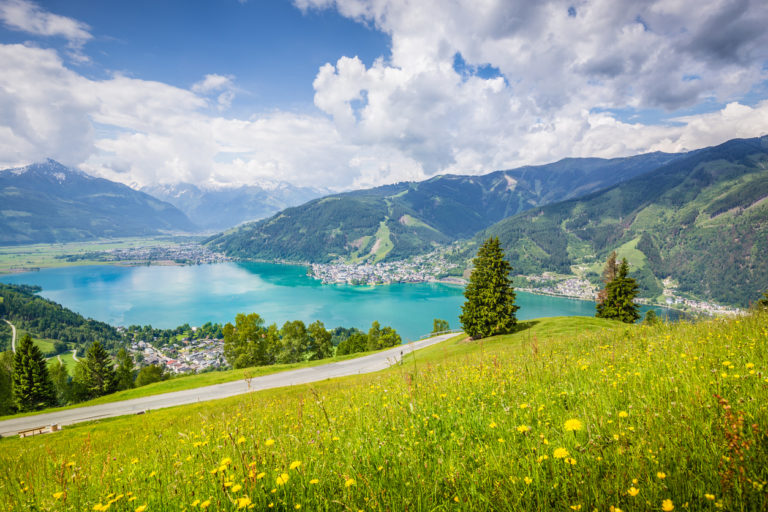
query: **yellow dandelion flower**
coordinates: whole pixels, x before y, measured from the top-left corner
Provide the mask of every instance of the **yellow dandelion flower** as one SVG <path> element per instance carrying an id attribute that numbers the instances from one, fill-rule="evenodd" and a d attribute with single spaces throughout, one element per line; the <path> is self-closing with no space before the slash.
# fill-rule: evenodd
<path id="1" fill-rule="evenodd" d="M 630 496 L 635 497 L 639 492 L 639 490 L 633 486 L 627 492 Z"/>
<path id="2" fill-rule="evenodd" d="M 59 500 L 65 493 L 62 491 L 58 491 L 60 492 L 53 493 L 53 497 L 57 500 Z"/>
<path id="3" fill-rule="evenodd" d="M 300 504 L 296 504 L 294 508 L 297 510 L 301 509 L 301 505 Z"/>
<path id="4" fill-rule="evenodd" d="M 582 429 L 583 425 L 581 421 L 577 419 L 570 419 L 565 422 L 564 427 L 565 431 L 578 431 Z"/>
<path id="5" fill-rule="evenodd" d="M 133 464 L 137 464 L 139 461 L 139 459 L 134 457 L 133 459 L 132 457 L 131 463 Z"/>
<path id="6" fill-rule="evenodd" d="M 628 413 L 625 411 L 620 411 L 618 414 L 618 415 L 620 418 L 624 418 L 628 417 Z"/>
<path id="7" fill-rule="evenodd" d="M 565 462 L 571 465 L 575 465 L 576 464 L 576 460 L 573 458 L 568 457 L 568 458 L 565 459 Z"/>
<path id="8" fill-rule="evenodd" d="M 706 499 L 711 501 L 715 500 L 715 495 L 706 493 L 708 494 L 706 494 L 704 495 Z"/>
<path id="9" fill-rule="evenodd" d="M 206 500 L 199 504 L 201 509 L 206 509 L 209 505 L 210 507 L 211 500 L 210 499 Z"/>
<path id="10" fill-rule="evenodd" d="M 581 510 L 582 506 L 582 505 L 578 504 L 580 505 L 574 505 L 570 506 L 571 509 L 575 511 Z"/>
<path id="11" fill-rule="evenodd" d="M 95 504 L 92 508 L 93 511 L 97 511 L 98 512 L 102 510 L 103 506 L 101 503 Z"/>
<path id="12" fill-rule="evenodd" d="M 147 504 L 143 504 L 135 509 L 135 512 L 144 512 L 147 508 Z"/>
<path id="13" fill-rule="evenodd" d="M 517 427 L 517 431 L 520 433 L 524 433 L 530 431 L 530 427 L 526 425 L 521 425 Z"/>
<path id="14" fill-rule="evenodd" d="M 503 443 L 505 442 L 503 438 L 498 438 L 497 440 L 499 443 Z"/>
<path id="15" fill-rule="evenodd" d="M 196 507 L 200 504 L 200 500 L 198 498 L 191 503 L 191 507 Z"/>
<path id="16" fill-rule="evenodd" d="M 285 485 L 288 481 L 290 476 L 286 473 L 282 473 L 281 475 L 277 477 L 276 482 L 277 485 L 280 486 Z"/>
<path id="17" fill-rule="evenodd" d="M 355 480 L 350 478 L 345 481 L 345 487 L 349 487 L 357 485 Z"/>
<path id="18" fill-rule="evenodd" d="M 237 484 L 233 486 L 232 485 L 231 491 L 233 492 L 237 492 L 241 490 L 243 485 Z"/>
<path id="19" fill-rule="evenodd" d="M 292 470 L 296 469 L 302 465 L 301 461 L 294 461 L 290 464 L 289 468 Z"/>
<path id="20" fill-rule="evenodd" d="M 493 420 L 489 425 L 490 428 L 496 428 L 497 426 L 497 425 Z"/>
<path id="21" fill-rule="evenodd" d="M 313 479 L 309 481 L 309 484 L 314 485 L 318 484 L 319 482 L 319 480 L 317 479 Z"/>
<path id="22" fill-rule="evenodd" d="M 519 405 L 519 408 L 522 409 L 528 408 L 528 404 L 526 403 L 524 403 Z"/>
<path id="23" fill-rule="evenodd" d="M 246 438 L 243 436 L 242 436 L 237 439 L 237 444 L 242 444 L 246 442 Z"/>
<path id="24" fill-rule="evenodd" d="M 150 478 L 151 478 L 157 475 L 157 472 L 156 471 L 152 471 L 148 476 Z"/>
<path id="25" fill-rule="evenodd" d="M 69 462 L 65 465 L 68 467 L 70 467 L 70 468 L 75 466 L 75 462 Z"/>
<path id="26" fill-rule="evenodd" d="M 533 480 L 529 477 L 525 476 L 523 480 L 526 485 L 530 485 L 531 484 Z"/>
<path id="27" fill-rule="evenodd" d="M 657 472 L 656 476 L 660 479 L 664 479 L 666 478 L 666 474 L 663 472 Z"/>
<path id="28" fill-rule="evenodd" d="M 460 500 L 459 500 L 458 496 L 455 496 L 454 498 L 454 502 L 459 503 Z"/>
<path id="29" fill-rule="evenodd" d="M 257 481 L 265 477 L 266 475 L 263 471 L 256 476 Z"/>
<path id="30" fill-rule="evenodd" d="M 223 458 L 220 464 L 222 466 L 227 466 L 231 464 L 232 463 L 232 459 L 230 457 L 226 457 L 224 458 Z"/>
<path id="31" fill-rule="evenodd" d="M 570 454 L 569 453 L 565 448 L 558 448 L 554 450 L 553 455 L 556 458 L 561 459 L 566 457 Z"/>
<path id="32" fill-rule="evenodd" d="M 672 500 L 670 499 L 664 499 L 662 503 L 662 510 L 665 512 L 670 512 L 675 509 Z"/>
<path id="33" fill-rule="evenodd" d="M 238 498 L 237 501 L 237 507 L 238 509 L 242 509 L 246 507 L 251 504 L 251 500 L 250 498 L 246 496 L 247 497 Z"/>
<path id="34" fill-rule="evenodd" d="M 267 441 L 266 439 L 265 445 L 269 447 L 270 446 L 274 445 L 275 443 L 274 439 L 268 439 Z"/>

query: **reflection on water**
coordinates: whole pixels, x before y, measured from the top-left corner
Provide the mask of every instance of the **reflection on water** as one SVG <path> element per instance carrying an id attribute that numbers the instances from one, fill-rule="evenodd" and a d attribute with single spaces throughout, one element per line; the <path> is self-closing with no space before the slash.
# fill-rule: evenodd
<path id="1" fill-rule="evenodd" d="M 233 320 L 237 312 L 258 312 L 269 324 L 298 319 L 309 322 L 319 319 L 328 327 L 352 326 L 367 330 L 373 320 L 377 320 L 383 325 L 392 325 L 407 339 L 415 339 L 431 330 L 433 318 L 447 319 L 452 327 L 459 327 L 458 317 L 464 300 L 461 287 L 436 283 L 403 284 L 369 287 L 342 285 L 325 285 L 307 276 L 305 267 L 262 263 L 223 263 L 197 266 L 86 266 L 45 269 L 38 272 L 0 276 L 1 282 L 33 284 L 43 287 L 42 295 L 86 316 L 116 325 L 150 324 L 156 327 L 169 328 L 185 323 L 200 325 L 208 321 L 225 323 Z M 517 292 L 518 319 L 552 316 L 594 315 L 594 303 L 591 302 Z M 663 318 L 667 312 L 656 310 Z"/>

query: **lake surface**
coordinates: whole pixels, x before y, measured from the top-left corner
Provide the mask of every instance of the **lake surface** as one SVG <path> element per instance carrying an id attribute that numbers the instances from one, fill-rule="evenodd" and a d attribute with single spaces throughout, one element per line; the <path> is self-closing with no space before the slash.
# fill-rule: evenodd
<path id="1" fill-rule="evenodd" d="M 0 276 L 0 282 L 42 286 L 41 295 L 86 316 L 115 325 L 150 324 L 155 327 L 172 328 L 185 323 L 198 326 L 208 321 L 221 323 L 232 322 L 238 312 L 256 312 L 269 323 L 281 325 L 288 320 L 301 320 L 307 323 L 320 319 L 328 329 L 339 326 L 354 327 L 367 331 L 373 320 L 394 327 L 405 340 L 413 340 L 431 331 L 433 318 L 449 320 L 451 328 L 459 328 L 458 318 L 464 300 L 463 287 L 434 283 L 402 284 L 379 286 L 324 285 L 306 275 L 306 267 L 261 263 L 222 263 L 196 266 L 81 266 L 46 269 L 36 272 Z M 517 292 L 518 319 L 527 319 L 548 316 L 594 316 L 594 302 Z"/>

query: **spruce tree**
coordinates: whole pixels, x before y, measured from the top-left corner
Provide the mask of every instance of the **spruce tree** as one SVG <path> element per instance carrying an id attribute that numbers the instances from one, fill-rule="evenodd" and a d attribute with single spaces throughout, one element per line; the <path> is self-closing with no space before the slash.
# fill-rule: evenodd
<path id="1" fill-rule="evenodd" d="M 83 363 L 84 365 L 86 392 L 90 398 L 94 398 L 114 392 L 117 388 L 117 381 L 114 367 L 109 355 L 99 341 L 95 341 L 89 348 L 86 354 L 86 358 Z"/>
<path id="2" fill-rule="evenodd" d="M 596 306 L 597 311 L 596 316 L 601 318 L 614 319 L 627 323 L 635 323 L 640 317 L 639 306 L 633 302 L 637 295 L 639 287 L 633 278 L 628 277 L 629 266 L 625 257 L 619 267 L 616 276 L 611 282 L 606 285 L 605 292 L 605 299 Z"/>
<path id="3" fill-rule="evenodd" d="M 14 368 L 12 380 L 13 390 L 13 401 L 19 411 L 31 411 L 51 406 L 56 403 L 56 393 L 48 372 L 47 364 L 40 350 L 33 342 L 31 337 L 27 334 L 22 339 L 17 348 L 14 358 Z"/>
<path id="4" fill-rule="evenodd" d="M 462 312 L 460 319 L 464 332 L 474 339 L 512 332 L 516 324 L 515 312 L 519 308 L 514 304 L 515 295 L 509 275 L 512 269 L 510 264 L 506 261 L 498 238 L 492 237 L 485 241 L 479 249 L 476 257 L 473 261 L 474 269 L 465 290 L 464 295 L 467 300 L 462 307 Z"/>
<path id="5" fill-rule="evenodd" d="M 120 348 L 117 355 L 118 366 L 116 372 L 117 390 L 124 390 L 134 388 L 134 372 L 133 374 L 134 363 L 133 359 L 129 353 L 124 348 Z"/>

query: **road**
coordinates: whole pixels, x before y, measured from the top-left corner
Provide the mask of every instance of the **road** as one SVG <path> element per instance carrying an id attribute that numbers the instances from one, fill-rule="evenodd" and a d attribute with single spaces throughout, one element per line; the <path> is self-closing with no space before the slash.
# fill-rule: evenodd
<path id="1" fill-rule="evenodd" d="M 81 422 L 123 415 L 228 397 L 254 391 L 304 384 L 340 377 L 373 372 L 385 369 L 398 362 L 403 354 L 441 342 L 457 335 L 455 332 L 399 346 L 370 355 L 344 361 L 272 374 L 253 378 L 248 382 L 241 380 L 193 389 L 86 407 L 83 407 L 0 421 L 0 436 L 13 436 L 20 431 L 51 424 L 69 425 Z"/>
<path id="2" fill-rule="evenodd" d="M 15 352 L 16 329 L 15 327 L 10 321 L 6 320 L 3 320 L 11 327 L 12 331 L 12 350 L 14 354 Z"/>

